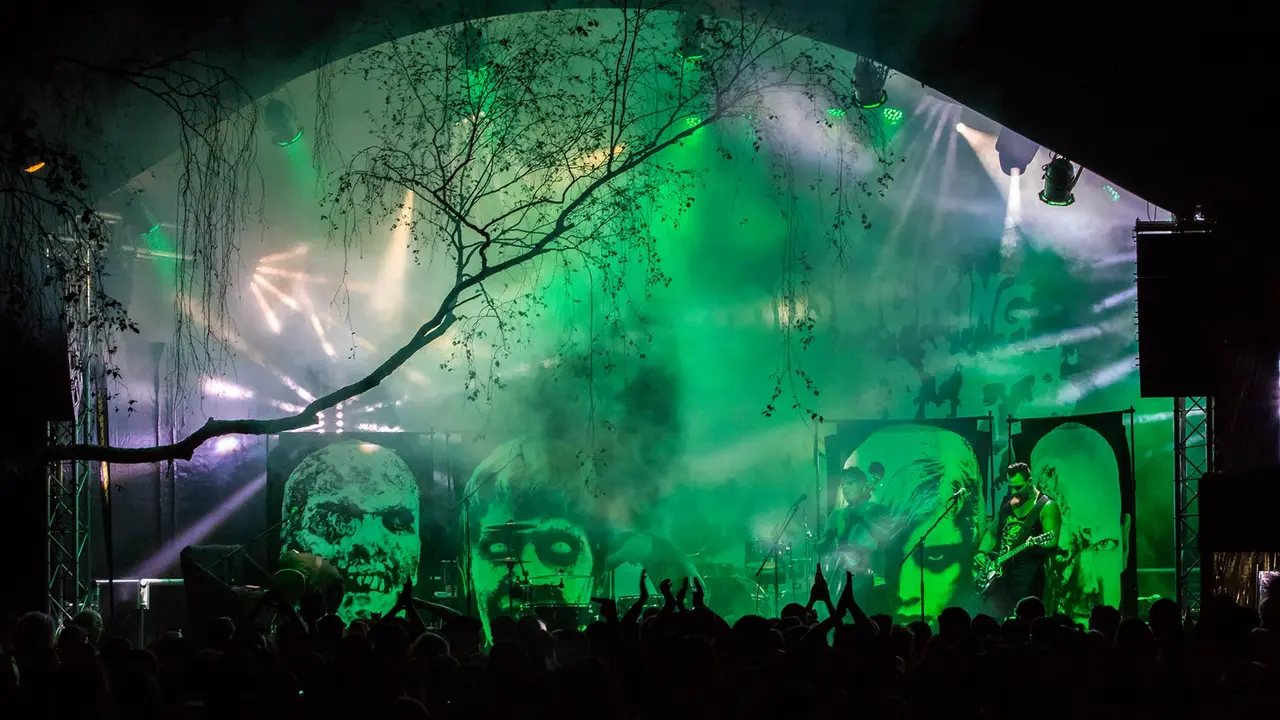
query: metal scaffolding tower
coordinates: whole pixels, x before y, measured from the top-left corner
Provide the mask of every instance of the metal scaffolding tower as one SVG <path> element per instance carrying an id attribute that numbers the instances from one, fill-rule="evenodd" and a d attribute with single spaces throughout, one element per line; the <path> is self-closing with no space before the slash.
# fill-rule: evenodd
<path id="1" fill-rule="evenodd" d="M 1174 451 L 1175 563 L 1177 600 L 1184 613 L 1199 613 L 1202 587 L 1200 552 L 1198 540 L 1199 522 L 1198 502 L 1200 481 L 1203 476 L 1213 471 L 1215 443 L 1214 402 L 1212 397 L 1176 397 L 1174 401 Z"/>
<path id="2" fill-rule="evenodd" d="M 92 495 L 97 486 L 100 469 L 98 464 L 84 461 L 60 461 L 49 463 L 46 468 L 47 488 L 46 579 L 48 611 L 61 624 L 89 605 L 95 594 L 90 550 Z M 65 309 L 68 332 L 67 346 L 73 375 L 69 378 L 74 410 L 73 420 L 48 423 L 48 445 L 95 444 L 105 442 L 103 420 L 95 410 L 99 403 L 100 381 L 90 370 L 99 355 L 97 334 L 94 329 L 92 302 L 96 269 L 94 255 L 86 253 L 84 260 L 88 269 L 80 297 Z"/>
<path id="3" fill-rule="evenodd" d="M 89 546 L 90 537 L 91 499 L 93 475 L 90 464 L 83 462 L 52 462 L 47 465 L 47 611 L 58 621 L 68 621 L 90 601 L 94 587 Z M 84 433 L 78 421 L 84 414 L 78 413 L 77 421 L 53 422 L 48 425 L 49 444 L 70 444 L 78 441 Z"/>

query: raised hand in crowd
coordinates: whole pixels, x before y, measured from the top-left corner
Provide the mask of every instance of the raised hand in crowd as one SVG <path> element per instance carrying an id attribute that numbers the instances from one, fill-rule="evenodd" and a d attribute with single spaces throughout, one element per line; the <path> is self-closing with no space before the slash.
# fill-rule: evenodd
<path id="1" fill-rule="evenodd" d="M 600 617 L 606 622 L 610 624 L 615 624 L 619 623 L 618 611 L 616 602 L 612 598 L 598 597 L 591 597 L 591 602 L 597 604 L 600 609 Z"/>
<path id="2" fill-rule="evenodd" d="M 664 605 L 660 613 L 667 614 L 675 612 L 677 608 L 677 604 L 676 599 L 672 590 L 672 581 L 669 577 L 662 580 L 659 586 L 659 590 L 664 600 Z"/>
<path id="3" fill-rule="evenodd" d="M 809 598 L 806 606 L 806 610 L 812 611 L 815 605 L 820 602 L 827 607 L 829 615 L 835 615 L 836 609 L 832 602 L 828 585 L 823 573 L 820 565 L 817 565 L 815 572 L 814 581 L 810 591 Z"/>
<path id="4" fill-rule="evenodd" d="M 643 612 L 649 598 L 647 575 L 646 571 L 642 570 L 640 575 L 639 584 L 639 593 L 636 600 L 626 613 L 622 620 L 623 624 L 632 625 L 638 621 Z"/>
<path id="5" fill-rule="evenodd" d="M 692 607 L 696 609 L 706 608 L 705 599 L 705 590 L 700 578 L 694 577 L 693 582 Z"/>
<path id="6" fill-rule="evenodd" d="M 676 596 L 676 604 L 679 611 L 685 611 L 685 601 L 690 589 L 690 578 L 686 576 L 683 581 L 681 586 Z"/>

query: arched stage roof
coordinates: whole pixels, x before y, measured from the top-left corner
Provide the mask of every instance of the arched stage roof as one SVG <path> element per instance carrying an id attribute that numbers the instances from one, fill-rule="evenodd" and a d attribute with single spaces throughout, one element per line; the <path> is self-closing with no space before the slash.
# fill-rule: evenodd
<path id="1" fill-rule="evenodd" d="M 1273 105 L 1277 88 L 1265 71 L 1275 63 L 1272 42 L 1251 30 L 1268 23 L 1198 4 L 1185 10 L 1151 2 L 1069 4 L 1000 2 L 981 0 L 744 0 L 748 5 L 782 7 L 788 24 L 822 41 L 872 57 L 1055 150 L 1158 205 L 1184 214 L 1199 203 L 1213 209 L 1237 209 L 1250 195 L 1245 183 L 1256 160 L 1240 148 L 1270 122 L 1256 108 Z M 472 18 L 547 9 L 548 0 L 491 0 L 451 4 L 433 0 L 353 0 L 339 4 L 296 0 L 245 0 L 176 6 L 151 0 L 118 0 L 109 7 L 76 11 L 61 3 L 17 10 L 49 30 L 25 41 L 75 43 L 78 50 L 103 53 L 176 52 L 188 47 L 210 50 L 213 61 L 227 68 L 255 98 L 317 67 L 396 36 L 403 36 L 461 20 L 460 4 Z M 176 124 L 159 103 L 136 89 L 121 87 L 104 92 L 105 136 L 92 141 L 115 152 L 104 184 L 123 181 L 177 148 Z M 611 0 L 568 0 L 553 7 L 615 7 Z"/>

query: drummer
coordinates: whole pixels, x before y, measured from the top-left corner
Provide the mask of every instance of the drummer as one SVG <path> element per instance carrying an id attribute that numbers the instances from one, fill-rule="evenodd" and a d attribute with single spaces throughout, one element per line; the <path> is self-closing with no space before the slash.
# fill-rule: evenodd
<path id="1" fill-rule="evenodd" d="M 272 585 L 285 601 L 297 607 L 305 599 L 317 600 L 323 614 L 334 612 L 340 605 L 345 593 L 343 576 L 331 563 L 315 554 L 287 550 L 279 557 L 278 568 L 273 577 Z"/>

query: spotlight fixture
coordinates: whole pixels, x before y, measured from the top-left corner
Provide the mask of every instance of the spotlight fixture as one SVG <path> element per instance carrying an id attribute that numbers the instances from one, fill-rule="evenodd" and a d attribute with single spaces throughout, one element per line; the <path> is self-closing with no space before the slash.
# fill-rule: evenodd
<path id="1" fill-rule="evenodd" d="M 1074 203 L 1075 199 L 1073 193 L 1074 188 L 1083 170 L 1082 165 L 1078 168 L 1063 156 L 1054 153 L 1049 163 L 1043 166 L 1044 189 L 1039 193 L 1039 197 L 1042 202 L 1052 206 L 1068 206 Z"/>
<path id="2" fill-rule="evenodd" d="M 896 108 L 885 106 L 882 111 L 882 116 L 885 122 L 890 125 L 896 125 L 902 122 L 904 118 L 904 114 L 902 110 Z"/>
<path id="3" fill-rule="evenodd" d="M 889 71 L 886 66 L 863 56 L 859 56 L 855 64 L 853 78 L 855 105 L 862 109 L 873 109 L 884 105 L 888 98 L 884 87 Z"/>
<path id="4" fill-rule="evenodd" d="M 1020 175 L 1025 175 L 1028 167 L 1034 158 L 1039 149 L 1039 145 L 1019 134 L 1006 128 L 1001 128 L 995 147 L 1002 171 L 1006 174 L 1012 176 L 1013 170 L 1017 169 Z"/>
<path id="5" fill-rule="evenodd" d="M 469 72 L 476 73 L 482 71 L 489 65 L 490 59 L 487 43 L 480 27 L 468 22 L 462 24 L 454 36 L 452 47 L 452 54 L 462 60 L 464 66 Z"/>
<path id="6" fill-rule="evenodd" d="M 701 17 L 691 13 L 681 13 L 677 22 L 677 28 L 679 36 L 679 46 L 676 53 L 687 62 L 694 62 L 701 59 L 705 55 L 706 49 L 703 41 L 707 28 Z"/>
<path id="7" fill-rule="evenodd" d="M 270 133 L 272 141 L 283 147 L 290 146 L 302 137 L 303 131 L 294 116 L 292 109 L 285 103 L 277 99 L 271 99 L 264 108 L 263 115 L 266 129 Z"/>
<path id="8" fill-rule="evenodd" d="M 139 237 L 147 236 L 159 229 L 160 224 L 139 196 L 135 196 L 124 205 L 121 215 L 123 225 Z"/>

